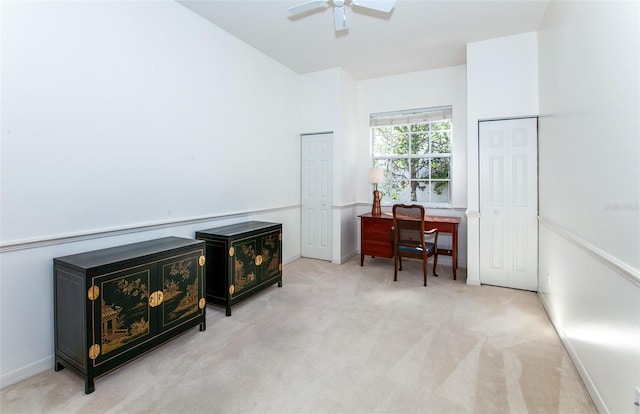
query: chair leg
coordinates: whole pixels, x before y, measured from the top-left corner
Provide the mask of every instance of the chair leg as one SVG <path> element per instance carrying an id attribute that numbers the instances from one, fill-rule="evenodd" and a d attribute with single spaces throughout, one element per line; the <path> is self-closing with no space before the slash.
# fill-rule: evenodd
<path id="1" fill-rule="evenodd" d="M 402 271 L 402 261 L 401 257 L 398 258 L 399 264 L 399 270 Z"/>
<path id="2" fill-rule="evenodd" d="M 427 267 L 428 257 L 423 257 L 423 272 L 424 282 L 424 286 L 427 286 Z"/>
<path id="3" fill-rule="evenodd" d="M 437 252 L 435 255 L 434 253 L 434 258 L 433 273 L 435 277 L 439 277 L 438 276 L 436 272 L 436 269 L 438 257 Z"/>
<path id="4" fill-rule="evenodd" d="M 397 253 L 394 257 L 394 281 L 397 281 L 398 262 L 398 257 Z"/>

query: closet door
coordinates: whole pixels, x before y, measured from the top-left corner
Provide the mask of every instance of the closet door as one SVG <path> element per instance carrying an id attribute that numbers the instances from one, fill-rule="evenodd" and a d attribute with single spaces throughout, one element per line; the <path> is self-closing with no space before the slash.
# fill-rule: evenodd
<path id="1" fill-rule="evenodd" d="M 302 135 L 301 174 L 301 222 L 301 253 L 302 257 L 326 260 L 332 260 L 332 193 L 333 133 L 327 133 Z"/>
<path id="2" fill-rule="evenodd" d="M 537 153 L 537 118 L 479 121 L 480 237 L 480 282 L 486 284 L 536 291 L 538 287 L 537 262 L 538 244 Z"/>

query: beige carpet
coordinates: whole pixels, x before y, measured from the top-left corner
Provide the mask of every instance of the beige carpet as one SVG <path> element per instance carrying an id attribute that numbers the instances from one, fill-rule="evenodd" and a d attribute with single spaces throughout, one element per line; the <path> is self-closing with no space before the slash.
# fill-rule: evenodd
<path id="1" fill-rule="evenodd" d="M 428 286 L 423 288 L 420 262 L 408 260 L 397 282 L 393 282 L 393 263 L 388 260 L 365 258 L 365 267 L 359 267 L 359 256 L 342 265 L 300 258 L 284 267 L 284 287 L 273 287 L 233 308 L 233 315 L 225 318 L 223 309 L 207 306 L 207 331 L 199 332 L 197 328 L 123 367 L 96 380 L 96 392 L 85 396 L 83 379 L 66 369 L 56 373 L 53 369 L 0 391 L 1 413 L 444 413 L 593 413 L 597 412 L 535 293 L 487 286 L 477 287 L 464 285 L 464 272 L 453 282 L 449 267 L 439 267 L 440 278 L 429 277 Z"/>

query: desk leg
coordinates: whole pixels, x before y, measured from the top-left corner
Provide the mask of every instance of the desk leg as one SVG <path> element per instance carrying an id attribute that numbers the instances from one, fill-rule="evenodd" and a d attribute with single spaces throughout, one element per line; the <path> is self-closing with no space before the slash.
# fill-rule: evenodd
<path id="1" fill-rule="evenodd" d="M 458 227 L 459 226 L 455 225 L 452 237 L 452 264 L 453 280 L 457 280 L 457 262 L 458 244 L 457 246 L 458 240 L 457 241 L 458 235 Z"/>
<path id="2" fill-rule="evenodd" d="M 361 268 L 363 265 L 364 259 L 364 255 L 362 252 L 361 254 Z"/>

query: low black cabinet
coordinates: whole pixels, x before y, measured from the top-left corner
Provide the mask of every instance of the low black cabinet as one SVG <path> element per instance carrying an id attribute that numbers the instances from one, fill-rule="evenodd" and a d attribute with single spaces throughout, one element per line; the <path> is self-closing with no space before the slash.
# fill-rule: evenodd
<path id="1" fill-rule="evenodd" d="M 208 303 L 226 307 L 226 316 L 231 316 L 231 306 L 247 298 L 270 285 L 277 283 L 278 287 L 282 287 L 282 224 L 257 221 L 250 221 L 196 232 L 196 238 L 205 241 L 207 265 L 206 272 L 206 282 L 207 286 L 206 297 Z"/>
<path id="2" fill-rule="evenodd" d="M 85 390 L 87 394 L 94 391 L 96 378 L 122 365 L 193 327 L 199 325 L 201 331 L 206 330 L 205 307 L 204 243 L 193 239 L 168 237 L 159 239 L 62 257 L 54 258 L 54 301 L 55 371 L 66 367 L 80 374 L 85 380 Z"/>

